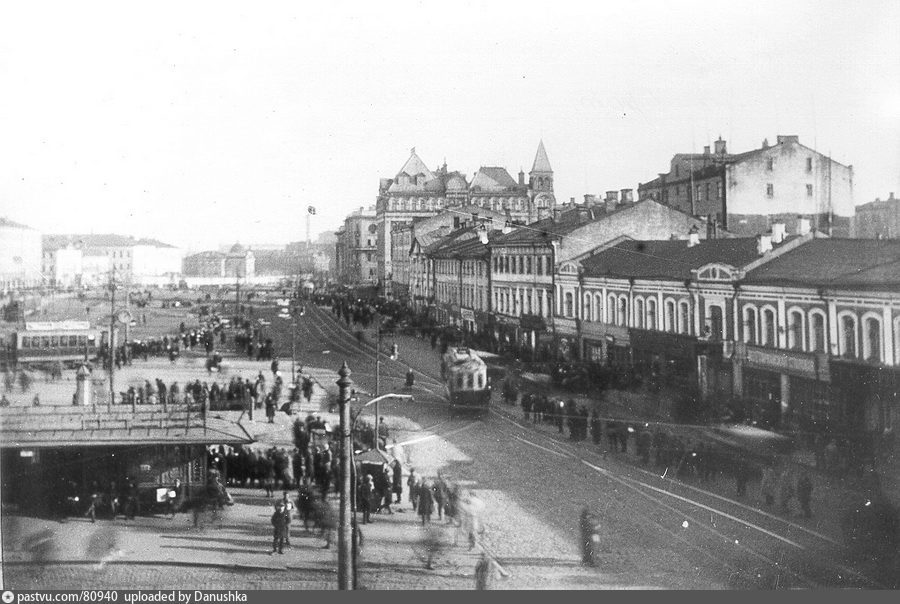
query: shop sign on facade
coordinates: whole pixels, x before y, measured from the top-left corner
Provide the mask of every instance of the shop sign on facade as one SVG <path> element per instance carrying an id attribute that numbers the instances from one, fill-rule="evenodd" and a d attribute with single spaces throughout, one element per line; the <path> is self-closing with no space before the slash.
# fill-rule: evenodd
<path id="1" fill-rule="evenodd" d="M 475 315 L 473 309 L 463 308 L 460 311 L 461 319 L 473 322 L 475 321 Z"/>
<path id="2" fill-rule="evenodd" d="M 812 375 L 816 375 L 816 366 L 814 358 L 789 353 L 785 351 L 777 351 L 769 350 L 752 346 L 747 346 L 746 354 L 746 358 L 748 362 L 758 366 L 789 372 L 801 373 Z"/>

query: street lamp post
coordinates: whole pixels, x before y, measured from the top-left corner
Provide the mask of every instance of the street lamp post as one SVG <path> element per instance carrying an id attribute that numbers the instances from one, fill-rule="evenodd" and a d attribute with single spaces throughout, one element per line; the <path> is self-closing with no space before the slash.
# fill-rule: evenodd
<path id="1" fill-rule="evenodd" d="M 340 377 L 336 382 L 339 388 L 340 428 L 340 468 L 341 482 L 338 545 L 338 589 L 343 590 L 351 590 L 354 573 L 351 547 L 352 543 L 351 508 L 351 453 L 352 445 L 350 433 L 349 390 L 352 382 L 349 378 L 351 372 L 345 360 L 338 373 Z"/>

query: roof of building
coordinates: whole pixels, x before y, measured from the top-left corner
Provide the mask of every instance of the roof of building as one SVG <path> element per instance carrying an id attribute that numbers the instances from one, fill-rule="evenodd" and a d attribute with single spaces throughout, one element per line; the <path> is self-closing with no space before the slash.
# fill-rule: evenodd
<path id="1" fill-rule="evenodd" d="M 59 249 L 73 245 L 89 248 L 108 247 L 133 247 L 139 245 L 151 246 L 165 248 L 172 248 L 176 247 L 151 238 L 136 239 L 132 236 L 126 236 L 115 234 L 49 234 L 43 236 L 43 248 L 48 251 Z"/>
<path id="2" fill-rule="evenodd" d="M 229 249 L 229 254 L 242 254 L 246 252 L 246 248 L 238 242 L 234 243 Z"/>
<path id="3" fill-rule="evenodd" d="M 738 267 L 747 265 L 760 257 L 755 237 L 701 240 L 699 244 L 689 246 L 687 240 L 625 241 L 581 261 L 586 277 L 613 277 L 649 279 L 659 278 L 684 280 L 691 278 L 691 271 L 713 262 Z M 793 240 L 787 237 L 781 245 Z"/>
<path id="4" fill-rule="evenodd" d="M 12 228 L 28 230 L 36 230 L 28 226 L 18 223 L 8 219 L 8 218 L 0 216 L 0 227 Z"/>
<path id="5" fill-rule="evenodd" d="M 184 260 L 199 259 L 221 259 L 227 256 L 226 253 L 213 250 L 209 250 L 207 251 L 203 251 L 193 254 L 186 256 Z"/>
<path id="6" fill-rule="evenodd" d="M 885 240 L 829 238 L 815 239 L 788 252 L 748 272 L 744 280 L 746 283 L 848 288 L 869 290 L 883 288 L 895 290 L 900 284 L 900 240 Z"/>
<path id="7" fill-rule="evenodd" d="M 39 407 L 10 406 L 0 409 L 0 444 L 5 448 L 87 446 L 91 447 L 163 444 L 250 444 L 254 439 L 239 423 L 224 419 L 213 413 L 203 422 L 196 410 L 186 415 L 183 404 L 164 410 L 162 406 L 140 407 L 133 412 L 130 406 L 117 405 L 108 411 L 106 406 L 88 407 L 43 405 Z"/>
<path id="8" fill-rule="evenodd" d="M 892 193 L 890 198 L 882 200 L 877 198 L 873 201 L 862 204 L 856 206 L 856 212 L 876 211 L 885 209 L 896 210 L 900 207 L 900 198 L 894 198 Z"/>
<path id="9" fill-rule="evenodd" d="M 470 186 L 473 189 L 480 189 L 484 191 L 505 191 L 511 189 L 517 188 L 518 184 L 512 177 L 505 168 L 492 166 L 482 166 L 475 175 Z"/>
<path id="10" fill-rule="evenodd" d="M 588 223 L 603 220 L 615 215 L 631 210 L 644 204 L 658 203 L 651 200 L 643 200 L 633 203 L 620 204 L 608 212 L 602 204 L 590 207 L 578 206 L 561 212 L 557 218 L 551 217 L 527 225 L 518 227 L 508 234 L 497 237 L 492 243 L 500 244 L 535 243 L 545 243 L 550 240 L 566 235 Z M 671 211 L 678 211 L 678 209 L 662 206 Z"/>
<path id="11" fill-rule="evenodd" d="M 542 140 L 540 140 L 531 172 L 553 172 Z"/>
<path id="12" fill-rule="evenodd" d="M 487 245 L 481 242 L 477 227 L 466 227 L 456 231 L 443 240 L 440 245 L 436 246 L 429 251 L 429 255 L 436 258 L 475 258 L 482 257 L 488 253 L 488 249 Z M 494 230 L 489 232 L 489 237 L 493 237 L 500 234 L 500 230 Z"/>

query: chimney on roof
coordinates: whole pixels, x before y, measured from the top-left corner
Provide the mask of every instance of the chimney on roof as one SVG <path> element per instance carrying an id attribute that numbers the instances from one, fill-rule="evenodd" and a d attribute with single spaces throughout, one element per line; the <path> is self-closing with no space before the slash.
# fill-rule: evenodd
<path id="1" fill-rule="evenodd" d="M 591 215 L 589 208 L 585 205 L 586 206 L 577 206 L 577 208 L 579 223 L 584 223 L 590 221 Z"/>
<path id="2" fill-rule="evenodd" d="M 704 148 L 703 155 L 707 156 L 710 155 L 710 146 L 708 145 L 707 144 Z"/>
<path id="3" fill-rule="evenodd" d="M 894 192 L 890 192 L 889 198 L 888 201 L 895 200 L 895 194 Z"/>
<path id="4" fill-rule="evenodd" d="M 783 242 L 785 237 L 785 231 L 786 231 L 784 222 L 779 221 L 772 224 L 771 231 L 771 240 L 773 244 L 779 244 Z"/>
<path id="5" fill-rule="evenodd" d="M 574 207 L 575 205 L 575 197 L 570 197 L 570 205 Z"/>
<path id="6" fill-rule="evenodd" d="M 556 207 L 554 209 L 553 207 L 552 220 L 554 222 L 559 222 L 562 212 L 562 208 Z"/>
<path id="7" fill-rule="evenodd" d="M 607 192 L 605 201 L 604 202 L 605 212 L 613 212 L 618 204 L 617 196 L 617 192 L 613 191 L 614 192 Z M 612 195 L 609 194 L 612 193 Z"/>
<path id="8" fill-rule="evenodd" d="M 726 141 L 719 136 L 718 140 L 714 141 L 715 151 L 715 155 L 723 155 L 727 153 L 726 146 Z"/>
<path id="9" fill-rule="evenodd" d="M 798 217 L 796 229 L 796 234 L 800 236 L 807 235 L 810 231 L 810 220 L 802 215 Z"/>
<path id="10" fill-rule="evenodd" d="M 623 189 L 620 191 L 621 195 L 621 204 L 629 204 L 634 203 L 633 193 L 633 189 Z"/>
<path id="11" fill-rule="evenodd" d="M 799 135 L 777 135 L 777 144 L 781 144 L 798 143 L 799 145 Z"/>
<path id="12" fill-rule="evenodd" d="M 714 215 L 710 214 L 706 216 L 707 224 L 707 239 L 718 239 L 718 224 Z"/>
<path id="13" fill-rule="evenodd" d="M 757 236 L 757 251 L 759 255 L 763 255 L 768 252 L 772 251 L 772 240 L 770 235 L 766 234 L 762 234 Z"/>
<path id="14" fill-rule="evenodd" d="M 522 169 L 520 167 L 520 170 L 518 174 L 518 183 L 521 187 L 525 185 L 525 175 Z"/>
<path id="15" fill-rule="evenodd" d="M 763 149 L 767 149 L 769 147 L 769 143 L 767 138 L 764 138 L 762 142 L 761 148 Z"/>
<path id="16" fill-rule="evenodd" d="M 700 244 L 700 239 L 699 230 L 695 224 L 691 228 L 688 233 L 688 247 L 693 247 Z"/>

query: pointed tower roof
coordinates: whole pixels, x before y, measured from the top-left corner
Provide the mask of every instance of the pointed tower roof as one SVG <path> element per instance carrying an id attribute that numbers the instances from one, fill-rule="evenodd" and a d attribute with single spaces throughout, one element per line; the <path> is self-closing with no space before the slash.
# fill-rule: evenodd
<path id="1" fill-rule="evenodd" d="M 411 155 L 399 172 L 398 175 L 404 173 L 410 176 L 414 176 L 418 174 L 423 174 L 426 178 L 426 182 L 435 178 L 434 174 L 429 170 L 425 164 L 416 153 L 414 146 L 411 150 Z"/>
<path id="2" fill-rule="evenodd" d="M 531 172 L 552 172 L 548 157 L 542 140 L 539 143 L 534 162 Z"/>

